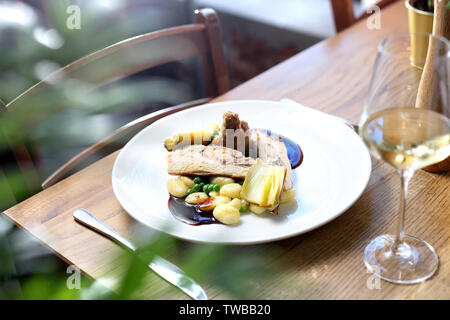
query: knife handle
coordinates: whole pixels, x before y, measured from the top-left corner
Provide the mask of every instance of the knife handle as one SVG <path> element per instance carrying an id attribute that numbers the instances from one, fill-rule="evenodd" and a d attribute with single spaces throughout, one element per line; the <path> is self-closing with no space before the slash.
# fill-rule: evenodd
<path id="1" fill-rule="evenodd" d="M 73 214 L 75 220 L 96 231 L 113 240 L 127 248 L 132 251 L 136 251 L 136 246 L 131 242 L 127 239 L 123 237 L 118 233 L 114 230 L 106 225 L 91 213 L 85 209 L 80 208 L 76 210 Z"/>

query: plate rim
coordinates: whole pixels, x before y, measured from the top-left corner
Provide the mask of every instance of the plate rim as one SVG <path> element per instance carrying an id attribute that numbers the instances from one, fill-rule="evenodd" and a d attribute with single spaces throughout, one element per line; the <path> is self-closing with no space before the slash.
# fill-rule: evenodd
<path id="1" fill-rule="evenodd" d="M 298 231 L 282 235 L 278 237 L 272 237 L 265 239 L 250 241 L 224 241 L 222 240 L 216 241 L 195 239 L 183 237 L 170 232 L 171 229 L 163 230 L 150 226 L 128 210 L 119 198 L 116 184 L 114 178 L 118 163 L 123 156 L 125 148 L 135 139 L 150 127 L 154 126 L 158 123 L 170 116 L 187 113 L 196 108 L 208 108 L 215 105 L 228 105 L 232 103 L 254 103 L 292 105 L 291 103 L 274 100 L 241 99 L 237 100 L 228 100 L 208 103 L 182 110 L 164 117 L 146 126 L 131 138 L 120 151 L 114 162 L 111 177 L 113 192 L 117 200 L 123 209 L 132 219 L 157 232 L 161 232 L 182 240 L 194 243 L 209 244 L 234 245 L 252 245 L 273 242 L 295 237 L 321 227 L 342 215 L 359 199 L 367 187 L 372 171 L 372 163 L 370 154 L 362 140 L 360 141 L 364 146 L 364 152 L 367 166 L 368 166 L 361 189 L 352 201 L 351 201 L 342 209 L 337 213 L 320 222 L 309 227 Z M 355 135 L 360 139 L 359 135 L 349 127 L 332 115 L 298 103 L 297 108 L 307 109 L 307 112 L 312 112 L 326 117 L 332 121 L 339 124 L 341 127 Z"/>

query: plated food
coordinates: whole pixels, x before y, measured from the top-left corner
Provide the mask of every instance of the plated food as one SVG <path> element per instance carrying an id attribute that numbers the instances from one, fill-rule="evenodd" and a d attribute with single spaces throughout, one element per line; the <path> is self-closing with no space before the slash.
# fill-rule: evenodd
<path id="1" fill-rule="evenodd" d="M 331 221 L 346 211 L 360 196 L 367 184 L 371 170 L 371 160 L 366 146 L 355 132 L 335 118 L 308 107 L 273 101 L 255 100 L 237 100 L 213 103 L 177 112 L 155 122 L 145 128 L 130 140 L 117 156 L 112 173 L 112 182 L 113 190 L 120 204 L 131 217 L 143 225 L 186 241 L 240 245 L 258 244 L 288 238 L 310 231 Z M 181 176 L 191 178 L 199 176 L 206 184 L 217 184 L 225 182 L 207 175 L 180 175 L 167 173 L 167 150 L 162 143 L 176 132 L 190 132 L 196 128 L 206 130 L 208 122 L 218 122 L 218 132 L 212 140 L 221 133 L 221 116 L 229 110 L 239 114 L 240 119 L 248 121 L 250 133 L 257 128 L 267 128 L 271 130 L 258 129 L 271 136 L 271 131 L 282 133 L 291 167 L 293 184 L 296 194 L 296 200 L 280 204 L 277 215 L 264 208 L 266 214 L 258 215 L 250 211 L 251 202 L 248 203 L 246 212 L 240 212 L 239 223 L 235 225 L 229 225 L 217 222 L 208 222 L 214 217 L 212 211 L 196 213 L 197 204 L 187 205 L 185 201 L 186 197 L 169 197 L 166 185 L 168 180 Z M 183 213 L 176 219 L 170 208 L 173 205 L 187 210 L 186 224 L 178 220 L 184 219 Z M 193 212 L 198 215 L 198 220 L 206 219 L 208 224 L 202 224 L 192 220 Z M 298 142 L 306 158 L 302 160 L 301 154 L 289 151 L 298 149 Z M 237 183 L 246 179 L 226 177 Z M 210 141 L 201 145 L 207 147 L 212 146 Z M 287 194 L 281 192 L 280 203 Z M 257 161 L 248 154 L 243 154 L 244 158 L 250 158 Z M 299 169 L 292 169 L 300 163 Z M 251 206 L 255 212 L 257 207 Z"/>
<path id="2" fill-rule="evenodd" d="M 169 209 L 176 218 L 189 224 L 200 224 L 221 223 L 229 225 L 239 224 L 241 213 L 249 212 L 259 215 L 266 213 L 278 214 L 279 206 L 295 200 L 296 191 L 293 187 L 292 170 L 299 166 L 303 159 L 300 147 L 292 141 L 265 129 L 250 129 L 248 123 L 239 119 L 239 114 L 228 111 L 223 114 L 223 122 L 220 128 L 216 123 L 209 123 L 205 129 L 183 133 L 177 133 L 165 139 L 164 145 L 167 150 L 167 172 L 174 176 L 167 181 L 167 189 L 170 195 Z"/>

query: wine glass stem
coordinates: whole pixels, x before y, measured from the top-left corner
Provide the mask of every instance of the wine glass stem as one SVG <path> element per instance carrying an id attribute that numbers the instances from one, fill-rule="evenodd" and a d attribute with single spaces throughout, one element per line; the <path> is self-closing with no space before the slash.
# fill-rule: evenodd
<path id="1" fill-rule="evenodd" d="M 401 188 L 400 201 L 398 223 L 397 231 L 396 235 L 395 242 L 397 246 L 403 242 L 404 230 L 405 211 L 408 187 L 408 184 L 414 173 L 414 170 L 408 169 L 410 170 L 403 170 L 399 169 L 398 172 L 400 176 Z"/>

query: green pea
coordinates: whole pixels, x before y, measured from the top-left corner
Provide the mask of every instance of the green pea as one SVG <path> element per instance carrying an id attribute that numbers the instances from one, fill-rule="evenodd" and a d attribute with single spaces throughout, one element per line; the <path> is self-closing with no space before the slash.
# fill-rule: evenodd
<path id="1" fill-rule="evenodd" d="M 193 178 L 195 179 L 193 180 L 195 184 L 200 184 L 202 181 L 200 177 L 195 177 L 197 178 Z"/>
<path id="2" fill-rule="evenodd" d="M 203 192 L 208 193 L 208 190 L 209 184 L 205 184 L 202 188 Z"/>
<path id="3" fill-rule="evenodd" d="M 248 209 L 247 203 L 246 205 L 245 203 L 241 205 L 240 211 L 243 212 L 247 211 Z"/>
<path id="4" fill-rule="evenodd" d="M 200 189 L 200 185 L 199 184 L 195 184 L 193 188 L 192 187 L 193 192 L 198 192 Z"/>
<path id="5" fill-rule="evenodd" d="M 201 190 L 203 190 L 203 188 L 205 184 L 206 183 L 202 182 L 199 184 Z"/>
<path id="6" fill-rule="evenodd" d="M 214 189 L 214 185 L 212 184 L 208 184 L 208 193 L 213 191 Z"/>
<path id="7" fill-rule="evenodd" d="M 188 189 L 187 191 L 187 195 L 189 195 L 194 192 L 193 191 L 192 189 Z"/>
<path id="8" fill-rule="evenodd" d="M 215 184 L 213 187 L 213 190 L 217 192 L 221 191 L 220 190 L 220 185 L 219 184 Z"/>
<path id="9" fill-rule="evenodd" d="M 243 180 L 239 180 L 238 183 L 242 186 L 244 182 Z"/>

